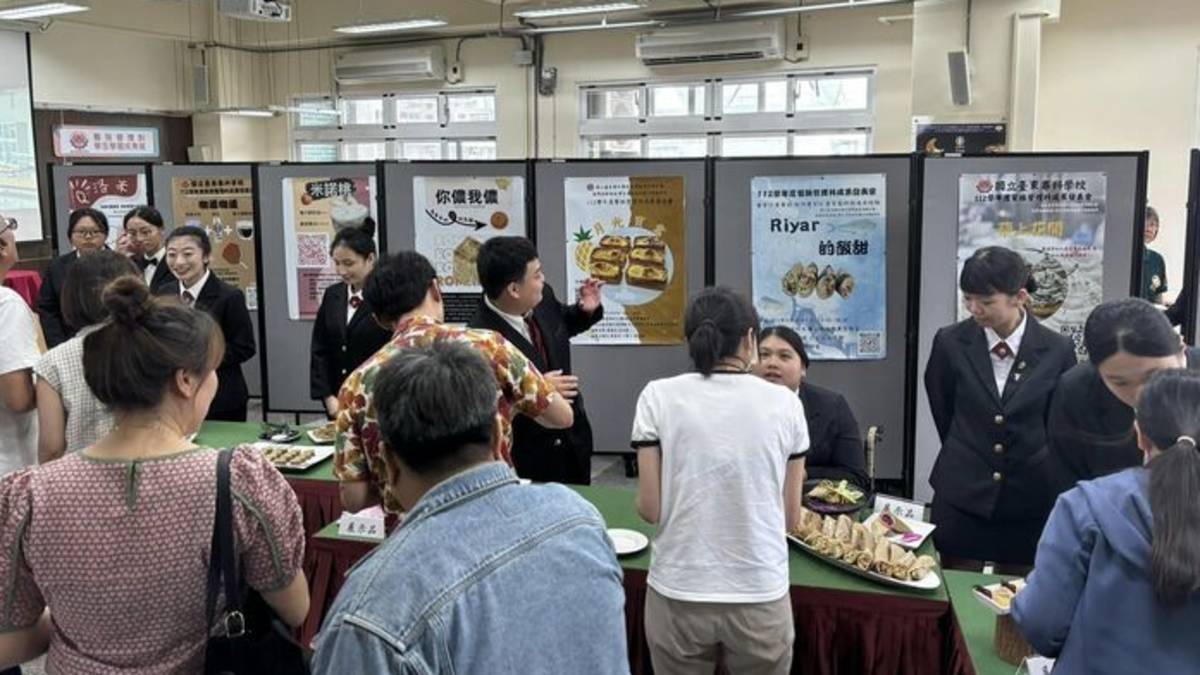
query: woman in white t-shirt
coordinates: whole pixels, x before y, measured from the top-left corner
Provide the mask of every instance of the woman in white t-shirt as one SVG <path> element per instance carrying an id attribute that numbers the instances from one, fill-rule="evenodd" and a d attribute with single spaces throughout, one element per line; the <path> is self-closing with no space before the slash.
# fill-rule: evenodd
<path id="1" fill-rule="evenodd" d="M 33 313 L 21 296 L 11 289 L 0 285 L 0 475 L 32 464 L 36 461 L 37 421 L 35 410 L 36 402 L 32 370 L 40 355 Z M 1 280 L 18 260 L 13 224 L 0 214 L 0 278 Z"/>
<path id="2" fill-rule="evenodd" d="M 789 673 L 794 632 L 789 592 L 788 555 L 785 533 L 799 513 L 808 436 L 802 402 L 787 390 L 748 373 L 757 353 L 758 316 L 747 299 L 725 288 L 710 288 L 692 298 L 684 324 L 695 372 L 650 382 L 639 396 L 632 435 L 640 471 L 637 507 L 644 520 L 660 525 L 653 544 L 645 613 L 646 633 L 656 674 L 712 672 L 719 648 L 731 673 Z"/>

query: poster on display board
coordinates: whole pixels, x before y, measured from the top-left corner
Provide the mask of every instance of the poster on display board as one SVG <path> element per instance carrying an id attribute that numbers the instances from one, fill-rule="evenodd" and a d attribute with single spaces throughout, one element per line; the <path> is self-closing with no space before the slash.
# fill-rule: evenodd
<path id="1" fill-rule="evenodd" d="M 481 290 L 476 265 L 480 248 L 486 240 L 499 236 L 527 236 L 525 205 L 525 182 L 523 176 L 478 177 L 458 176 L 418 176 L 413 178 L 415 241 L 415 250 L 430 260 L 437 273 L 445 304 L 446 323 L 468 323 L 477 310 Z"/>
<path id="2" fill-rule="evenodd" d="M 915 143 L 915 151 L 933 156 L 941 156 L 947 154 L 967 155 L 986 154 L 1001 154 L 1007 152 L 1007 125 L 1003 123 L 959 124 L 944 124 L 925 122 L 923 117 L 914 121 Z"/>
<path id="3" fill-rule="evenodd" d="M 330 252 L 330 247 L 337 231 L 343 228 L 360 226 L 368 216 L 376 218 L 375 177 L 284 178 L 282 184 L 284 211 L 283 216 L 288 307 L 289 318 L 293 320 L 309 320 L 316 317 L 325 289 L 339 281 Z"/>
<path id="4" fill-rule="evenodd" d="M 136 207 L 148 204 L 147 182 L 145 172 L 116 175 L 81 175 L 67 177 L 68 204 L 71 211 L 81 208 L 92 207 L 105 215 L 109 224 L 108 246 L 115 249 L 119 237 L 123 231 L 123 220 L 126 214 Z"/>
<path id="5" fill-rule="evenodd" d="M 873 360 L 886 358 L 886 179 L 883 173 L 838 175 L 753 177 L 751 184 L 751 211 L 752 297 L 763 326 L 784 325 L 796 330 L 804 340 L 810 358 L 817 360 Z"/>
<path id="6" fill-rule="evenodd" d="M 569 293 L 573 294 L 588 278 L 601 281 L 604 318 L 589 330 L 571 339 L 573 344 L 600 345 L 654 345 L 677 344 L 683 342 L 687 265 L 684 179 L 680 176 L 604 176 L 564 178 L 566 253 Z"/>
<path id="7" fill-rule="evenodd" d="M 1038 288 L 1032 295 L 1029 311 L 1044 325 L 1071 338 L 1079 355 L 1084 357 L 1083 330 L 1088 313 L 1103 300 L 1103 259 L 1106 216 L 1107 175 L 1102 172 L 1023 172 L 1019 173 L 981 173 L 961 174 L 959 181 L 958 271 L 974 251 L 985 246 L 1003 246 L 1019 252 L 1031 266 Z M 967 318 L 968 313 L 960 301 L 958 312 L 959 320 Z"/>
<path id="8" fill-rule="evenodd" d="M 206 176 L 202 177 L 173 177 L 172 182 L 172 201 L 174 212 L 173 224 L 200 227 L 206 231 L 212 243 L 210 269 L 219 279 L 244 291 L 248 310 L 257 310 L 254 213 L 250 178 L 233 176 Z"/>

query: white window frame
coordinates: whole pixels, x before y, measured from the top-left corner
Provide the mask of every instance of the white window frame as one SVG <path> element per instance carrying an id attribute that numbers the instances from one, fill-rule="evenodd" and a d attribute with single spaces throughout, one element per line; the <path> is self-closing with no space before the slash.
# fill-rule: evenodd
<path id="1" fill-rule="evenodd" d="M 358 143 L 385 143 L 385 159 L 400 159 L 400 144 L 405 141 L 437 141 L 441 144 L 440 156 L 445 159 L 451 146 L 458 148 L 461 141 L 489 141 L 498 144 L 500 107 L 497 90 L 493 88 L 468 87 L 418 91 L 353 92 L 335 98 L 328 96 L 298 96 L 293 99 L 293 106 L 305 101 L 319 100 L 335 102 L 335 109 L 340 109 L 342 100 L 383 99 L 383 124 L 345 124 L 343 119 L 335 126 L 299 126 L 299 112 L 289 115 L 290 143 L 293 160 L 300 161 L 300 147 L 305 144 L 324 143 L 336 144 L 339 158 L 344 156 L 344 145 Z M 449 121 L 448 100 L 452 95 L 486 94 L 495 97 L 495 118 L 489 122 L 467 122 L 453 123 Z M 434 123 L 401 123 L 397 121 L 397 101 L 407 98 L 423 98 L 438 97 L 438 121 Z"/>
<path id="2" fill-rule="evenodd" d="M 708 136 L 708 154 L 715 157 L 720 151 L 720 136 L 787 133 L 789 154 L 795 146 L 792 136 L 817 133 L 866 133 L 866 153 L 872 152 L 874 140 L 874 118 L 876 75 L 875 68 L 859 68 L 786 71 L 750 76 L 695 78 L 673 78 L 583 83 L 578 88 L 579 120 L 579 156 L 591 157 L 591 140 L 643 137 L 641 155 L 647 156 L 647 136 Z M 797 82 L 822 78 L 841 78 L 865 75 L 868 81 L 866 108 L 861 110 L 798 112 L 796 108 Z M 741 82 L 760 82 L 786 80 L 789 86 L 783 112 L 723 114 L 722 85 Z M 650 89 L 664 85 L 701 85 L 706 86 L 704 115 L 654 117 L 649 115 Z M 592 119 L 587 117 L 587 93 L 610 88 L 639 88 L 639 116 L 635 118 Z M 765 91 L 760 89 L 760 104 Z"/>

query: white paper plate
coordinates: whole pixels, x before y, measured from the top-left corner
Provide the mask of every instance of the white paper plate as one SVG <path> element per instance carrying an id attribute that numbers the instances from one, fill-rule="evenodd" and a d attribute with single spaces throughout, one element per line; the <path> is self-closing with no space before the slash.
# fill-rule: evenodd
<path id="1" fill-rule="evenodd" d="M 607 533 L 618 556 L 635 554 L 641 551 L 648 547 L 649 541 L 647 536 L 639 532 L 633 530 L 618 528 L 609 528 Z"/>
<path id="2" fill-rule="evenodd" d="M 267 442 L 256 442 L 248 446 L 260 452 L 276 446 L 283 446 L 295 450 L 310 450 L 314 452 L 308 460 L 302 463 L 285 464 L 273 462 L 276 467 L 282 471 L 304 471 L 330 458 L 334 452 L 333 448 L 329 446 L 310 446 L 290 445 Z"/>
<path id="3" fill-rule="evenodd" d="M 935 590 L 942 584 L 939 570 L 935 567 L 920 580 L 916 581 L 901 580 L 872 571 L 865 571 L 853 565 L 822 555 L 798 538 L 789 534 L 787 536 L 788 540 L 809 554 L 826 563 L 832 565 L 852 574 L 886 585 L 914 590 L 925 591 Z"/>
<path id="4" fill-rule="evenodd" d="M 975 598 L 997 615 L 1002 616 L 1010 614 L 1011 610 L 1011 601 L 1008 607 L 1001 606 L 995 602 L 995 600 L 979 592 L 976 588 L 972 588 L 972 593 Z M 983 587 L 990 591 L 998 590 L 1002 585 L 1001 581 L 993 584 L 988 584 Z M 1014 579 L 1009 581 L 1018 587 L 1018 591 L 1024 588 L 1025 583 L 1023 579 Z"/>
<path id="5" fill-rule="evenodd" d="M 896 533 L 890 533 L 885 537 L 888 541 L 906 549 L 917 550 L 937 527 L 933 524 L 905 518 L 904 523 L 908 524 L 913 531 L 908 534 L 903 535 Z M 872 524 L 879 519 L 879 513 L 874 513 L 863 522 L 864 526 L 870 529 Z"/>

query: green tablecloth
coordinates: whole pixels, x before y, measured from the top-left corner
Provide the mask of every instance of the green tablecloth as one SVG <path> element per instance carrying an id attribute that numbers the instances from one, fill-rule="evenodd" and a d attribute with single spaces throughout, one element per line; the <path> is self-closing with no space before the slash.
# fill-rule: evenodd
<path id="1" fill-rule="evenodd" d="M 235 446 L 243 443 L 256 442 L 261 431 L 261 424 L 256 422 L 220 422 L 210 421 L 203 424 L 195 440 L 198 445 L 218 448 Z M 282 471 L 286 477 L 305 480 L 337 482 L 332 472 L 332 460 L 327 460 L 305 471 Z M 307 437 L 302 437 L 296 444 L 305 444 L 310 443 Z"/>
<path id="2" fill-rule="evenodd" d="M 943 576 L 954 613 L 976 675 L 1012 675 L 1017 671 L 1017 667 L 998 658 L 993 645 L 996 620 L 996 615 L 976 599 L 971 589 L 976 585 L 986 585 L 1007 580 L 1013 577 L 948 570 Z"/>

